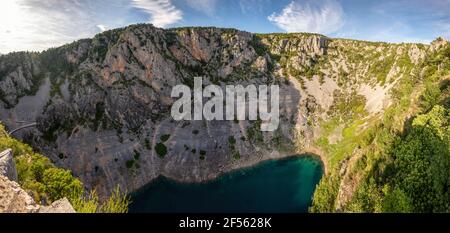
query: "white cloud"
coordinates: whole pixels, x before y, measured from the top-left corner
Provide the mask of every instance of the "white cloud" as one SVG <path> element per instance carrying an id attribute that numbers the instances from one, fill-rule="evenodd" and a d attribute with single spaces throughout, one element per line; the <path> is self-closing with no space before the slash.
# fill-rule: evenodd
<path id="1" fill-rule="evenodd" d="M 279 13 L 273 13 L 267 19 L 272 22 L 285 31 L 290 32 L 309 32 L 325 34 L 333 33 L 339 30 L 344 24 L 344 13 L 340 4 L 334 0 L 317 0 L 313 1 L 309 0 L 303 1 L 294 0 L 289 4 Z"/>
<path id="2" fill-rule="evenodd" d="M 53 0 L 44 1 L 32 0 L 1 0 L 0 5 L 0 52 L 4 53 L 21 50 L 42 50 L 47 48 L 61 45 L 65 43 L 71 42 L 77 39 L 91 36 L 99 31 L 92 22 L 96 20 L 89 5 L 84 5 L 82 1 L 72 0 L 63 1 Z"/>
<path id="3" fill-rule="evenodd" d="M 107 27 L 104 25 L 100 24 L 99 25 L 95 25 L 101 30 L 99 31 L 103 32 L 107 30 Z"/>
<path id="4" fill-rule="evenodd" d="M 186 2 L 189 6 L 190 7 L 198 11 L 202 12 L 207 15 L 211 17 L 214 16 L 215 12 L 216 12 L 216 8 L 218 1 L 219 0 L 186 0 Z"/>
<path id="5" fill-rule="evenodd" d="M 83 38 L 89 38 L 100 32 L 112 28 L 120 27 L 139 22 L 139 18 L 135 15 L 137 7 L 150 15 L 150 22 L 157 26 L 165 26 L 178 21 L 182 18 L 182 12 L 173 6 L 170 0 L 117 0 L 113 1 L 109 0 L 48 0 L 44 1 L 38 0 L 0 0 L 0 53 L 8 53 L 14 51 L 41 51 L 51 47 L 56 47 Z"/>
<path id="6" fill-rule="evenodd" d="M 183 18 L 183 14 L 181 10 L 177 9 L 172 3 L 171 0 L 132 0 L 132 5 L 137 8 L 141 9 L 150 15 L 149 22 L 158 27 L 165 27 L 169 25 L 173 24 L 177 22 Z"/>

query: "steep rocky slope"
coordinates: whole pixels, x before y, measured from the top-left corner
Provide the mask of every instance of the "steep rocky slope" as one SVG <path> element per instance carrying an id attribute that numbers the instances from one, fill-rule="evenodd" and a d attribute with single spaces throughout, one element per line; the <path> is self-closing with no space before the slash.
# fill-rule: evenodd
<path id="1" fill-rule="evenodd" d="M 104 195 L 119 185 L 130 192 L 139 188 L 161 174 L 182 181 L 205 181 L 229 170 L 254 164 L 262 160 L 309 152 L 313 152 L 321 156 L 328 172 L 339 168 L 345 176 L 345 168 L 355 153 L 355 145 L 351 143 L 340 153 L 330 153 L 330 145 L 336 145 L 372 126 L 393 103 L 391 96 L 399 93 L 398 84 L 422 71 L 425 59 L 446 46 L 446 41 L 439 39 L 432 45 L 379 43 L 330 38 L 314 34 L 253 34 L 232 29 L 206 28 L 181 28 L 164 30 L 148 25 L 136 25 L 108 31 L 89 39 L 81 40 L 65 46 L 38 53 L 19 52 L 0 56 L 0 114 L 2 122 L 10 129 L 36 122 L 37 126 L 24 129 L 13 134 L 48 156 L 59 166 L 69 169 L 87 185 Z M 170 115 L 170 108 L 174 100 L 170 95 L 172 87 L 178 84 L 193 85 L 194 76 L 204 76 L 204 84 L 276 84 L 280 85 L 280 127 L 274 132 L 259 132 L 260 121 L 173 121 Z"/>

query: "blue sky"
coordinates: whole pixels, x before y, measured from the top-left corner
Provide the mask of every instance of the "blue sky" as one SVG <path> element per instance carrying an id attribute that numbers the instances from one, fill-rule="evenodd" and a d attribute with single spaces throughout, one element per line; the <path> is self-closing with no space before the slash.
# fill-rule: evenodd
<path id="1" fill-rule="evenodd" d="M 40 51 L 47 48 L 61 45 L 82 38 L 90 37 L 104 30 L 120 27 L 136 23 L 152 23 L 156 26 L 166 28 L 184 26 L 205 26 L 230 27 L 253 32 L 316 32 L 332 37 L 340 37 L 375 41 L 428 43 L 438 36 L 450 37 L 450 0 L 380 0 L 376 1 L 362 0 L 99 0 L 95 1 L 89 0 L 1 0 L 0 5 L 0 53 L 22 50 Z"/>

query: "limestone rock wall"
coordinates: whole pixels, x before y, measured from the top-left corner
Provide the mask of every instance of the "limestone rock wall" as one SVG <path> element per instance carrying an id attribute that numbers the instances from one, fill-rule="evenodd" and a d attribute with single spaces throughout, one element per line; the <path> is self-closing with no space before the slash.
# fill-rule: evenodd
<path id="1" fill-rule="evenodd" d="M 6 176 L 8 178 L 13 181 L 17 182 L 18 180 L 15 164 L 13 158 L 13 154 L 11 149 L 7 149 L 7 150 L 0 152 L 0 175 Z"/>

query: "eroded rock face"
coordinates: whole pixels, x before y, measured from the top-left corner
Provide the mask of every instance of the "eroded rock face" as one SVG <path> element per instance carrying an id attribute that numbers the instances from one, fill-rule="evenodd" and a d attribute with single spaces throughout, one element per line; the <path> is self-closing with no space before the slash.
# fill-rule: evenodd
<path id="1" fill-rule="evenodd" d="M 106 195 L 118 185 L 124 190 L 133 191 L 161 175 L 184 181 L 204 181 L 236 168 L 247 166 L 268 158 L 277 158 L 313 149 L 315 139 L 321 135 L 318 121 L 328 119 L 337 95 L 351 96 L 358 95 L 368 100 L 366 107 L 368 114 L 375 114 L 383 110 L 389 99 L 388 91 L 397 80 L 411 71 L 412 66 L 398 65 L 401 61 L 407 65 L 420 62 L 429 48 L 425 46 L 381 44 L 329 38 L 314 34 L 272 34 L 261 36 L 232 29 L 208 28 L 183 28 L 166 30 L 147 25 L 136 25 L 103 33 L 92 38 L 37 54 L 21 54 L 0 56 L 1 120 L 10 128 L 18 128 L 23 120 L 38 123 L 36 128 L 22 131 L 16 135 L 47 155 L 59 166 L 70 169 L 90 189 L 96 188 L 100 195 Z M 192 85 L 195 76 L 204 76 L 203 83 L 221 85 L 276 84 L 280 86 L 280 126 L 275 132 L 260 132 L 258 121 L 174 121 L 170 115 L 170 108 L 175 99 L 170 97 L 172 87 L 179 84 Z M 155 149 L 158 145 L 167 148 L 165 153 Z M 24 62 L 11 63 L 11 59 Z"/>
<path id="2" fill-rule="evenodd" d="M 0 213 L 75 213 L 75 211 L 68 200 L 65 198 L 54 202 L 49 206 L 41 206 L 35 203 L 33 199 L 26 191 L 21 188 L 19 184 L 15 182 L 0 174 Z"/>
<path id="3" fill-rule="evenodd" d="M 7 56 L 3 56 L 2 59 L 3 62 L 0 62 L 0 76 L 2 79 L 0 82 L 0 93 L 3 93 L 1 98 L 5 106 L 13 106 L 17 103 L 19 98 L 28 94 L 32 92 L 32 90 L 40 84 L 34 85 L 33 80 L 33 76 L 40 72 L 39 68 L 39 64 L 36 58 L 37 54 L 33 53 L 12 53 Z"/>
<path id="4" fill-rule="evenodd" d="M 35 213 L 39 210 L 39 206 L 35 203 L 32 197 L 27 193 L 15 182 L 8 179 L 7 177 L 0 175 L 0 213 Z"/>
<path id="5" fill-rule="evenodd" d="M 433 50 L 437 50 L 442 47 L 449 42 L 444 38 L 442 37 L 439 37 L 435 39 L 431 44 L 431 49 Z"/>
<path id="6" fill-rule="evenodd" d="M 38 213 L 76 213 L 74 209 L 67 198 L 63 198 L 54 202 L 49 206 L 41 206 L 39 209 Z"/>
<path id="7" fill-rule="evenodd" d="M 13 181 L 17 182 L 18 180 L 15 164 L 13 158 L 13 154 L 11 149 L 7 149 L 7 150 L 0 152 L 0 175 L 2 175 Z"/>

